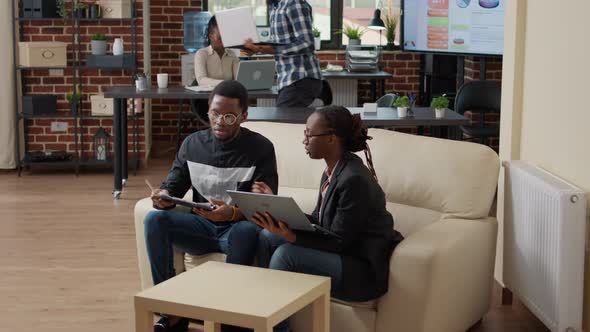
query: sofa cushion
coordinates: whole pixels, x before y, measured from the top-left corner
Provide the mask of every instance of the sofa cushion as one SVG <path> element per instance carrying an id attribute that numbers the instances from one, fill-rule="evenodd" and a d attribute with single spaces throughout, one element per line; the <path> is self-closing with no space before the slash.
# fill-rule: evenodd
<path id="1" fill-rule="evenodd" d="M 289 196 L 293 198 L 304 213 L 311 214 L 317 202 L 318 196 L 318 189 L 314 188 L 314 189 L 299 188 L 280 186 L 278 194 L 282 196 Z M 280 180 L 280 174 L 279 176 L 279 182 Z"/>
<path id="2" fill-rule="evenodd" d="M 387 202 L 386 205 L 387 210 L 391 213 L 394 219 L 394 228 L 400 232 L 404 237 L 408 237 L 409 235 L 422 228 L 435 222 L 440 220 L 443 215 L 441 212 L 402 204 Z"/>
<path id="3" fill-rule="evenodd" d="M 380 129 L 370 129 L 368 134 L 374 138 L 369 142 L 372 152 L 375 169 L 381 186 L 385 192 L 387 201 L 441 212 L 447 217 L 476 219 L 486 217 L 489 213 L 496 187 L 499 165 L 499 160 L 496 153 L 488 147 L 480 144 L 462 142 L 412 135 Z"/>

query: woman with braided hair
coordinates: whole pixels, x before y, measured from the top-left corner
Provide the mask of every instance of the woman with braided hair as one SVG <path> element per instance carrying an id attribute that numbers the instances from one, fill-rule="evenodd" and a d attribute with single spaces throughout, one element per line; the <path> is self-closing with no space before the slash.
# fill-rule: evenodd
<path id="1" fill-rule="evenodd" d="M 371 139 L 367 134 L 367 129 L 358 115 L 353 115 L 346 108 L 339 106 L 328 106 L 314 112 L 307 120 L 303 141 L 307 153 L 311 159 L 325 159 L 326 167 L 321 180 L 317 204 L 312 214 L 308 216 L 311 222 L 319 225 L 330 232 L 325 234 L 291 230 L 284 221 L 276 220 L 268 213 L 256 213 L 252 220 L 264 229 L 259 235 L 259 263 L 273 269 L 312 274 L 330 277 L 332 282 L 332 296 L 343 300 L 354 301 L 374 300 L 388 291 L 389 261 L 394 248 L 403 238 L 394 228 L 392 216 L 386 209 L 385 195 L 378 183 L 367 141 Z M 272 194 L 272 190 L 264 183 L 258 182 L 253 185 L 253 192 Z M 368 166 L 353 152 L 364 150 Z M 274 330 L 288 330 L 287 322 L 283 322 Z"/>

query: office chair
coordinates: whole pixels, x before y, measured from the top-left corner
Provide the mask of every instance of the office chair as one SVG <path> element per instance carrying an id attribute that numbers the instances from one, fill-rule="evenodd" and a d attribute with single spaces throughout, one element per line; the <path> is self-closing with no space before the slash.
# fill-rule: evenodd
<path id="1" fill-rule="evenodd" d="M 381 97 L 376 101 L 378 107 L 392 107 L 393 102 L 398 98 L 398 95 L 393 93 L 388 93 Z"/>
<path id="2" fill-rule="evenodd" d="M 314 100 L 312 104 L 308 106 L 313 108 L 327 106 L 332 104 L 333 100 L 333 95 L 332 90 L 327 80 L 322 80 L 322 90 L 320 95 Z"/>
<path id="3" fill-rule="evenodd" d="M 478 114 L 479 118 L 476 123 L 472 121 L 471 125 L 460 127 L 463 133 L 475 139 L 478 139 L 481 144 L 488 145 L 490 137 L 499 137 L 499 124 L 486 124 L 485 117 L 486 113 L 500 113 L 501 109 L 501 86 L 499 82 L 486 80 L 484 81 L 472 81 L 464 84 L 458 91 L 455 101 L 454 110 L 463 116 L 468 110 L 473 114 Z"/>

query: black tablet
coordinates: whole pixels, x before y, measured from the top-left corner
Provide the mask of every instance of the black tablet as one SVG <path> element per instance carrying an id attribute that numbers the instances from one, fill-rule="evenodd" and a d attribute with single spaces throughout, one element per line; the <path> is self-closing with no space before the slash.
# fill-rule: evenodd
<path id="1" fill-rule="evenodd" d="M 159 194 L 160 198 L 164 200 L 176 203 L 178 205 L 180 205 L 192 208 L 197 208 L 204 209 L 210 211 L 214 209 L 215 207 L 214 205 L 208 202 L 203 203 L 199 203 L 190 201 L 183 200 L 183 199 L 167 195 L 168 194 Z"/>

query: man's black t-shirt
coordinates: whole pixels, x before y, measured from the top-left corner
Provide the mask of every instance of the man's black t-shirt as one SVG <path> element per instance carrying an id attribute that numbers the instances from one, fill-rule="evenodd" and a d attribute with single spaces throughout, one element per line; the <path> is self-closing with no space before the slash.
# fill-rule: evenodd
<path id="1" fill-rule="evenodd" d="M 172 196 L 183 197 L 189 188 L 193 188 L 193 202 L 206 202 L 208 197 L 220 199 L 229 204 L 231 199 L 225 190 L 251 191 L 251 187 L 254 181 L 262 181 L 269 185 L 273 192 L 277 194 L 278 180 L 276 158 L 273 144 L 266 137 L 242 127 L 237 137 L 226 143 L 220 142 L 214 135 L 211 129 L 199 131 L 188 136 L 180 147 L 167 178 L 162 184 L 161 189 L 167 189 Z"/>

